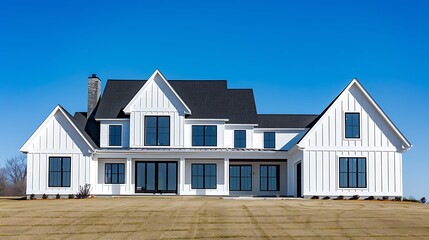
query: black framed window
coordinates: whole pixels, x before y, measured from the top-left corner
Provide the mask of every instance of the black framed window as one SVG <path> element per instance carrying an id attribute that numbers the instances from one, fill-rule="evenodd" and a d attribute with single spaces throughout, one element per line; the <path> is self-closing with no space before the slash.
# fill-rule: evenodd
<path id="1" fill-rule="evenodd" d="M 108 184 L 124 184 L 125 182 L 125 164 L 123 163 L 106 163 L 105 166 L 105 183 Z"/>
<path id="2" fill-rule="evenodd" d="M 280 187 L 279 185 L 280 183 L 279 179 L 280 181 L 279 165 L 261 165 L 260 168 L 260 190 L 263 191 L 279 191 Z"/>
<path id="3" fill-rule="evenodd" d="M 367 183 L 366 182 L 366 158 L 350 158 L 341 157 L 339 160 L 339 188 L 366 188 Z"/>
<path id="4" fill-rule="evenodd" d="M 145 145 L 148 146 L 169 146 L 170 144 L 170 117 L 168 116 L 146 116 L 145 119 Z"/>
<path id="5" fill-rule="evenodd" d="M 360 114 L 358 113 L 345 113 L 345 138 L 360 138 Z"/>
<path id="6" fill-rule="evenodd" d="M 216 164 L 192 164 L 191 175 L 191 185 L 192 189 L 216 189 L 217 187 L 217 183 Z"/>
<path id="7" fill-rule="evenodd" d="M 229 169 L 230 179 L 230 191 L 252 191 L 252 166 L 250 165 L 230 165 L 230 171 Z"/>
<path id="8" fill-rule="evenodd" d="M 275 148 L 275 132 L 264 132 L 264 148 Z"/>
<path id="9" fill-rule="evenodd" d="M 49 187 L 70 187 L 71 177 L 71 158 L 69 157 L 49 157 Z"/>
<path id="10" fill-rule="evenodd" d="M 192 128 L 192 146 L 217 146 L 217 126 L 207 125 L 193 125 Z"/>
<path id="11" fill-rule="evenodd" d="M 122 133 L 122 126 L 120 125 L 109 125 L 109 146 L 120 146 L 122 145 L 121 141 Z"/>
<path id="12" fill-rule="evenodd" d="M 246 130 L 235 130 L 234 133 L 234 147 L 237 148 L 246 148 Z"/>

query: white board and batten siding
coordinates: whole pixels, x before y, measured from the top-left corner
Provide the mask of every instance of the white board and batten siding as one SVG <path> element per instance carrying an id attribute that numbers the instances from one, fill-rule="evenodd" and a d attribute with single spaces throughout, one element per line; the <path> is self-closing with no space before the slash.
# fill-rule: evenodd
<path id="1" fill-rule="evenodd" d="M 91 184 L 91 175 L 90 170 L 91 158 L 88 146 L 83 140 L 77 131 L 60 111 L 57 111 L 52 118 L 48 118 L 38 131 L 32 136 L 32 140 L 29 144 L 27 156 L 27 194 L 33 194 L 37 195 L 46 194 L 76 194 L 80 185 L 87 183 Z M 49 157 L 71 157 L 71 187 L 49 187 Z"/>
<path id="2" fill-rule="evenodd" d="M 286 145 L 299 134 L 305 130 L 295 129 L 281 129 L 273 128 L 271 129 L 267 128 L 261 129 L 263 128 L 255 128 L 253 132 L 254 132 L 253 139 L 253 148 L 257 148 L 262 149 L 264 148 L 264 132 L 274 132 L 275 134 L 275 150 L 285 150 Z"/>
<path id="3" fill-rule="evenodd" d="M 129 110 L 130 108 L 130 147 L 144 147 L 144 132 L 145 116 L 170 116 L 170 146 L 173 147 L 183 146 L 183 132 L 185 109 L 180 101 L 161 77 L 157 76 L 150 81 L 149 79 L 136 96 L 130 103 Z"/>
<path id="4" fill-rule="evenodd" d="M 364 196 L 402 196 L 402 145 L 401 141 L 381 115 L 357 85 L 353 85 L 348 89 L 346 89 L 332 105 L 319 121 L 302 141 L 299 146 L 303 148 L 303 192 L 305 196 L 336 196 L 340 195 L 347 196 L 357 195 Z M 366 157 L 367 184 L 366 188 L 339 188 L 339 157 Z M 347 112 L 360 113 L 360 139 L 345 139 L 345 116 Z"/>

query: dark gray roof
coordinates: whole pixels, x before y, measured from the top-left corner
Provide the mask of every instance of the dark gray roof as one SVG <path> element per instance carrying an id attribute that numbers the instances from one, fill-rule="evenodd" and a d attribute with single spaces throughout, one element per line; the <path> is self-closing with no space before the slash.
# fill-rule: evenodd
<path id="1" fill-rule="evenodd" d="M 314 124 L 319 115 L 311 114 L 258 114 L 258 124 L 257 128 L 311 128 Z"/>
<path id="2" fill-rule="evenodd" d="M 229 119 L 229 123 L 257 123 L 257 114 L 252 90 L 248 89 L 227 89 L 227 84 L 225 80 L 168 80 L 170 84 L 180 97 L 191 110 L 192 114 L 187 118 L 206 118 Z M 122 111 L 146 82 L 146 80 L 108 80 L 95 115 L 95 119 L 110 118 L 129 118 Z"/>

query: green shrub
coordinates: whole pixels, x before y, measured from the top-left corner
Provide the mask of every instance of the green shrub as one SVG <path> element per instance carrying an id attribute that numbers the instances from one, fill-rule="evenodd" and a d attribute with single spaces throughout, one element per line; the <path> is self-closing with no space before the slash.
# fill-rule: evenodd
<path id="1" fill-rule="evenodd" d="M 42 195 L 42 199 L 48 199 L 48 195 L 44 194 Z"/>
<path id="2" fill-rule="evenodd" d="M 59 192 L 56 196 L 56 199 L 60 199 L 61 197 L 59 194 Z"/>

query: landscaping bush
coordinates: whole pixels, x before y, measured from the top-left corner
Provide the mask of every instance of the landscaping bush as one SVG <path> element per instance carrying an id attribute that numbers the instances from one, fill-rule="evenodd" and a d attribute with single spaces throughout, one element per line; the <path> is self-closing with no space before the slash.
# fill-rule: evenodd
<path id="1" fill-rule="evenodd" d="M 42 199 L 48 199 L 48 196 L 45 194 L 43 194 L 42 197 Z"/>
<path id="2" fill-rule="evenodd" d="M 384 201 L 389 199 L 389 197 L 387 196 L 383 196 L 382 199 Z"/>
<path id="3" fill-rule="evenodd" d="M 403 199 L 400 197 L 396 197 L 391 201 L 401 201 Z"/>
<path id="4" fill-rule="evenodd" d="M 354 195 L 348 200 L 358 200 L 360 198 L 359 195 Z"/>
<path id="5" fill-rule="evenodd" d="M 90 196 L 91 189 L 91 185 L 90 184 L 86 184 L 82 187 L 83 186 L 79 186 L 79 190 L 77 196 L 78 199 L 87 198 Z"/>
<path id="6" fill-rule="evenodd" d="M 312 196 L 311 199 L 319 199 L 319 196 Z"/>
<path id="7" fill-rule="evenodd" d="M 405 197 L 404 196 L 403 201 L 412 202 L 420 202 L 413 197 L 405 198 L 407 197 Z"/>
<path id="8" fill-rule="evenodd" d="M 70 199 L 74 199 L 75 198 L 74 194 L 69 194 L 68 197 Z"/>
<path id="9" fill-rule="evenodd" d="M 30 200 L 35 200 L 36 199 L 34 194 L 31 194 L 30 196 Z"/>
<path id="10" fill-rule="evenodd" d="M 370 196 L 364 199 L 365 200 L 374 200 L 375 199 L 374 196 Z"/>
<path id="11" fill-rule="evenodd" d="M 331 198 L 328 196 L 326 196 L 321 199 L 325 200 L 329 200 Z"/>
<path id="12" fill-rule="evenodd" d="M 336 200 L 344 200 L 344 196 L 340 195 L 341 196 L 337 196 L 336 198 L 333 199 Z"/>
<path id="13" fill-rule="evenodd" d="M 56 199 L 60 199 L 61 198 L 59 194 L 59 192 L 56 196 Z"/>

